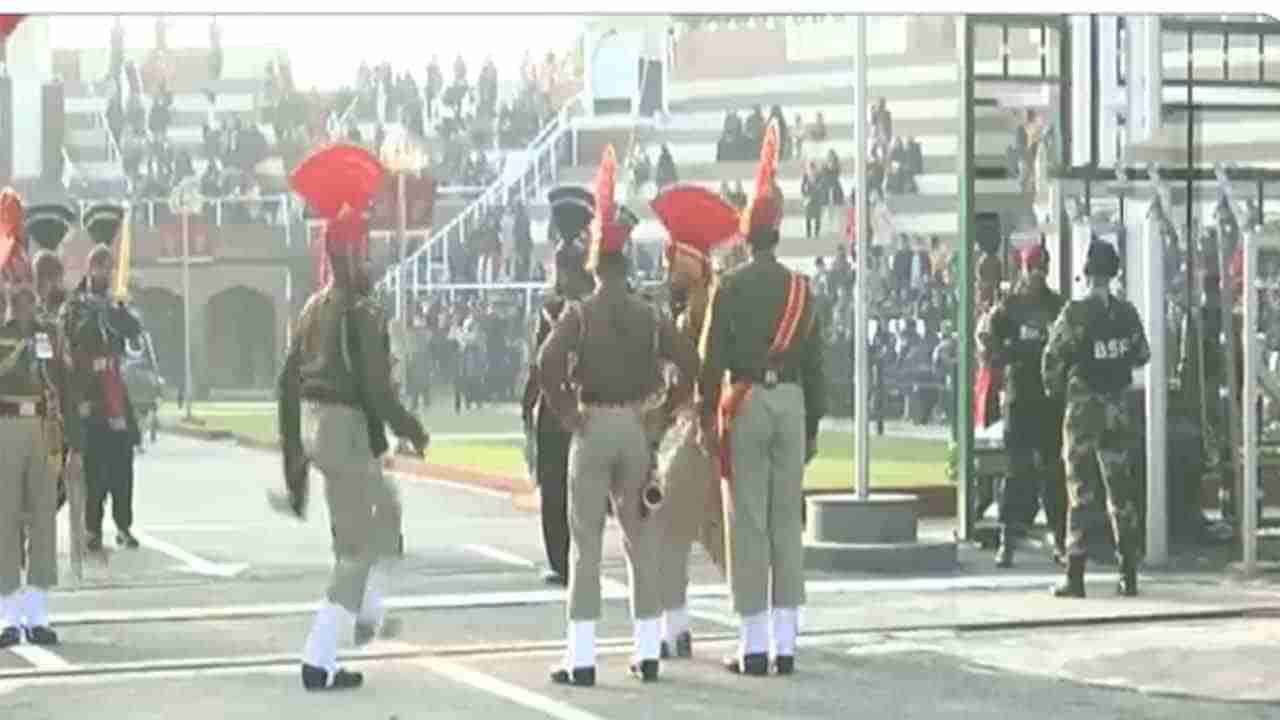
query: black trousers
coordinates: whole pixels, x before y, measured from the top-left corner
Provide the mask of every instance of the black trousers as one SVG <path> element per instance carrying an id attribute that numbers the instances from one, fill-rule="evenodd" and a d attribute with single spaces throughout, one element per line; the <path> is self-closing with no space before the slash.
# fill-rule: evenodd
<path id="1" fill-rule="evenodd" d="M 1062 407 L 1048 401 L 1020 404 L 1005 408 L 1005 442 L 1009 458 L 1009 476 L 1004 480 L 999 505 L 1000 521 L 1004 526 L 1021 531 L 1031 526 L 1039 508 L 1043 508 L 1056 540 L 1065 538 L 1066 492 L 1061 453 Z"/>
<path id="2" fill-rule="evenodd" d="M 550 570 L 568 579 L 569 573 L 569 555 L 570 539 L 567 508 L 567 475 L 571 436 L 563 430 L 558 421 L 550 412 L 544 410 L 538 413 L 536 429 L 536 471 L 541 497 L 541 516 L 543 535 Z"/>
<path id="3" fill-rule="evenodd" d="M 134 447 L 130 432 L 111 430 L 101 421 L 91 421 L 85 424 L 85 440 L 83 465 L 88 497 L 85 512 L 86 529 L 89 534 L 101 536 L 105 499 L 111 495 L 112 518 L 118 530 L 128 531 L 133 523 Z"/>

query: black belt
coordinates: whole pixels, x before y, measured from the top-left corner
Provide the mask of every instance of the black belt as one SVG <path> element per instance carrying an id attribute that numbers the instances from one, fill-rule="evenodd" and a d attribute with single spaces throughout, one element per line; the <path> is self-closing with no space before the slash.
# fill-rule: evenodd
<path id="1" fill-rule="evenodd" d="M 300 400 L 304 402 L 314 402 L 333 405 L 339 405 L 361 409 L 361 406 L 350 399 L 339 394 L 339 393 L 322 390 L 309 389 L 300 394 Z"/>
<path id="2" fill-rule="evenodd" d="M 800 380 L 798 372 L 791 370 L 779 371 L 767 369 L 763 369 L 755 371 L 730 371 L 730 379 L 733 384 L 743 382 L 763 385 L 767 387 L 772 387 L 778 384 L 791 383 L 796 383 Z"/>
<path id="3" fill-rule="evenodd" d="M 0 417 L 45 417 L 47 408 L 45 402 L 42 400 L 35 403 L 17 403 L 6 401 L 0 401 Z"/>

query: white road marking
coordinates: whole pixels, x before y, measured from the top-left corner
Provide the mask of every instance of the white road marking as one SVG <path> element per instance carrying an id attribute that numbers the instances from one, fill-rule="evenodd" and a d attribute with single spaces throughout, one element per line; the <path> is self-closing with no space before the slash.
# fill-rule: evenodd
<path id="1" fill-rule="evenodd" d="M 581 710 L 567 703 L 533 692 L 527 689 L 474 670 L 454 661 L 437 657 L 430 657 L 413 661 L 414 664 L 432 671 L 446 678 L 492 694 L 511 702 L 537 711 L 558 720 L 603 720 L 600 716 Z"/>
<path id="2" fill-rule="evenodd" d="M 8 648 L 12 653 L 22 658 L 41 671 L 56 670 L 69 670 L 78 667 L 45 647 L 28 644 L 21 644 Z"/>
<path id="3" fill-rule="evenodd" d="M 469 544 L 460 546 L 466 550 L 499 562 L 526 568 L 533 568 L 538 567 L 536 563 L 514 554 L 488 545 L 474 544 Z"/>
<path id="4" fill-rule="evenodd" d="M 511 491 L 501 491 L 469 484 L 410 474 L 389 470 L 383 470 L 386 474 L 401 481 L 416 484 L 429 484 L 472 493 L 488 497 L 510 501 L 512 497 Z"/>
<path id="5" fill-rule="evenodd" d="M 134 529 L 133 534 L 142 545 L 162 553 L 183 563 L 187 569 L 197 574 L 225 578 L 233 577 L 245 571 L 249 566 L 244 563 L 226 564 L 209 561 L 199 557 L 177 546 L 159 539 L 145 532 Z"/>
<path id="6" fill-rule="evenodd" d="M 738 619 L 730 615 L 712 611 L 687 608 L 688 616 L 734 628 L 738 627 L 739 623 Z"/>
<path id="7" fill-rule="evenodd" d="M 115 610 L 97 610 L 53 615 L 54 624 L 77 625 L 148 621 L 172 621 L 214 619 L 240 619 L 283 616 L 313 613 L 317 607 L 314 601 L 218 606 Z M 909 592 L 1000 588 L 1005 589 L 1038 588 L 1044 585 L 1043 579 L 1035 576 L 1022 577 L 994 576 L 998 583 L 988 583 L 982 576 L 971 578 L 944 578 L 948 582 L 921 588 L 922 582 L 915 580 L 885 580 L 813 581 L 807 582 L 806 591 L 813 595 L 834 595 L 867 591 L 889 592 L 905 590 Z M 565 590 L 555 589 L 469 593 L 447 593 L 391 597 L 386 600 L 387 607 L 406 610 L 455 609 L 564 603 Z M 602 576 L 602 600 L 624 600 L 630 598 L 626 583 Z M 727 598 L 729 593 L 723 584 L 690 586 L 688 594 L 690 598 Z M 1261 605 L 1266 601 L 1260 598 L 1256 603 L 1241 602 L 1241 606 Z M 713 612 L 704 605 L 700 611 Z"/>

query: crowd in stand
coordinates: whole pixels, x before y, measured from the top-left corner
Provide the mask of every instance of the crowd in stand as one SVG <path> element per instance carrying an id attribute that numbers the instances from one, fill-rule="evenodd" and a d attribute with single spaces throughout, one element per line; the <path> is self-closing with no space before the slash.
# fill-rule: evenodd
<path id="1" fill-rule="evenodd" d="M 902 235 L 897 250 L 887 256 L 880 245 L 872 246 L 868 259 L 868 298 L 872 328 L 868 340 L 873 372 L 872 412 L 879 418 L 899 417 L 914 424 L 924 425 L 949 419 L 951 403 L 941 402 L 953 389 L 952 376 L 958 344 L 949 319 L 954 311 L 951 277 L 953 271 L 950 253 L 935 236 L 927 246 L 923 240 Z M 813 279 L 827 334 L 828 375 L 836 413 L 850 413 L 852 408 L 852 332 L 854 324 L 854 290 L 857 280 L 846 245 L 840 245 L 829 267 L 823 258 L 816 259 Z"/>

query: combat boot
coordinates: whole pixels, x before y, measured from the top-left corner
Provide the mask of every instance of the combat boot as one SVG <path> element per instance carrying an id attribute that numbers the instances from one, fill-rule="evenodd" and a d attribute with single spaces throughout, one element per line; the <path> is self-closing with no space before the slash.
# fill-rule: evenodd
<path id="1" fill-rule="evenodd" d="M 1086 559 L 1084 555 L 1073 555 L 1068 558 L 1066 581 L 1053 589 L 1053 596 L 1063 598 L 1085 598 L 1084 572 Z"/>
<path id="2" fill-rule="evenodd" d="M 1121 578 L 1117 588 L 1117 594 L 1126 597 L 1134 597 L 1138 595 L 1137 562 L 1130 557 L 1122 555 L 1120 559 L 1121 573 Z"/>

